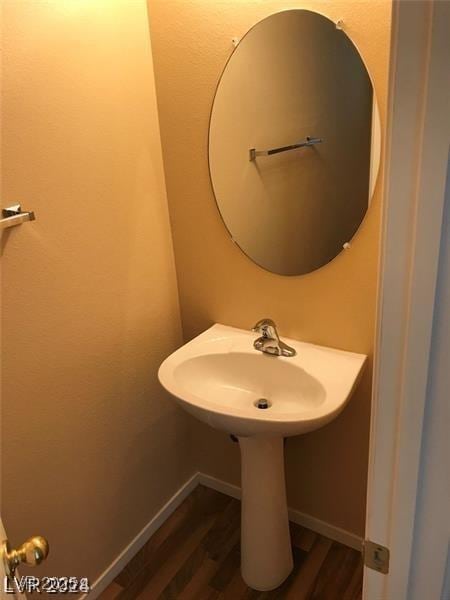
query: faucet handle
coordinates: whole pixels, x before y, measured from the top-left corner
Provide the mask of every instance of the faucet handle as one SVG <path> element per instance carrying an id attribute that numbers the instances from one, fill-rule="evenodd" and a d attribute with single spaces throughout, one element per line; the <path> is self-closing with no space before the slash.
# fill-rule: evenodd
<path id="1" fill-rule="evenodd" d="M 258 321 L 252 329 L 252 331 L 256 333 L 261 333 L 265 337 L 276 339 L 279 340 L 275 322 L 271 319 L 266 318 Z"/>
<path id="2" fill-rule="evenodd" d="M 260 333 L 261 337 L 254 342 L 254 348 L 264 353 L 278 356 L 291 357 L 296 355 L 296 350 L 292 348 L 280 340 L 275 323 L 272 319 L 260 319 L 252 329 L 253 332 Z"/>

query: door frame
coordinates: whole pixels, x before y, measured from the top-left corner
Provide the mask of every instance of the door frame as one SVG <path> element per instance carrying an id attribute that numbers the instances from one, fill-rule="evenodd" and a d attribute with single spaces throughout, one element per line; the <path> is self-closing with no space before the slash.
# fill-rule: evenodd
<path id="1" fill-rule="evenodd" d="M 386 576 L 365 566 L 363 596 L 365 600 L 395 599 L 406 600 L 412 549 L 423 423 L 443 213 L 450 130 L 448 108 L 450 104 L 450 86 L 447 75 L 450 38 L 446 29 L 450 18 L 450 3 L 437 0 L 424 1 L 394 0 L 393 5 L 389 87 L 388 120 L 385 144 L 386 167 L 384 183 L 380 262 L 368 479 L 366 526 L 366 538 L 390 549 L 390 571 Z"/>

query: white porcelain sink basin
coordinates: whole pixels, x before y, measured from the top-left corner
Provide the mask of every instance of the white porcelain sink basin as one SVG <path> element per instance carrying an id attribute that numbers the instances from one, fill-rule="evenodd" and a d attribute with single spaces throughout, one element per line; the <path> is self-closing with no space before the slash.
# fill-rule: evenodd
<path id="1" fill-rule="evenodd" d="M 216 324 L 169 356 L 162 364 L 159 371 L 159 378 L 163 386 L 178 399 L 185 409 L 210 425 L 238 436 L 271 435 L 291 436 L 311 431 L 328 423 L 344 408 L 362 372 L 366 356 L 287 339 L 282 339 L 297 350 L 297 355 L 293 357 L 274 357 L 254 350 L 253 343 L 257 336 L 253 332 Z M 266 410 L 257 408 L 256 404 L 261 399 L 267 399 L 269 406 Z"/>
<path id="2" fill-rule="evenodd" d="M 212 426 L 238 436 L 241 453 L 242 489 L 241 568 L 243 578 L 250 587 L 263 591 L 277 588 L 286 578 L 293 568 L 285 487 L 283 438 L 312 431 L 328 423 L 342 411 L 358 381 L 364 367 L 366 356 L 282 338 L 284 342 L 296 350 L 296 356 L 283 357 L 264 354 L 253 347 L 256 336 L 253 332 L 216 324 L 169 356 L 159 368 L 159 380 L 187 411 Z M 268 407 L 263 409 L 257 406 L 263 398 Z"/>

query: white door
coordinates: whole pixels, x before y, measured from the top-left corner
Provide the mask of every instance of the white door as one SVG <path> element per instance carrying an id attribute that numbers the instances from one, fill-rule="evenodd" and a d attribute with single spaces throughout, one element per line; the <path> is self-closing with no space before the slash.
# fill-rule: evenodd
<path id="1" fill-rule="evenodd" d="M 8 578 L 5 566 L 3 559 L 3 545 L 6 541 L 7 537 L 2 520 L 0 519 L 0 542 L 2 546 L 1 554 L 2 554 L 0 562 L 0 600 L 15 599 L 24 598 L 24 595 L 17 591 L 15 586 L 13 582 Z"/>
<path id="2" fill-rule="evenodd" d="M 6 575 L 4 566 L 3 561 L 0 561 L 0 576 L 1 582 L 0 591 L 0 600 L 6 600 L 6 598 L 11 598 L 11 595 L 6 593 Z M 3 523 L 0 518 L 0 537 L 2 541 L 6 539 L 6 534 L 4 528 Z"/>
<path id="3" fill-rule="evenodd" d="M 434 0 L 429 2 L 396 2 L 393 6 L 393 46 L 391 50 L 389 117 L 386 148 L 387 162 L 384 195 L 384 207 L 377 332 L 369 464 L 366 531 L 367 547 L 363 600 L 411 600 L 411 564 L 422 441 L 424 409 L 428 400 L 427 387 L 429 376 L 430 353 L 444 203 L 450 126 L 448 111 L 450 103 L 450 85 L 448 74 L 450 3 Z M 433 544 L 434 552 L 427 551 L 433 564 L 434 588 L 441 588 L 444 577 L 446 545 L 445 536 L 444 543 L 439 539 Z M 426 580 L 420 583 L 433 600 L 438 597 Z M 445 528 L 446 524 L 434 516 L 433 526 Z M 415 588 L 419 585 L 416 574 Z"/>
<path id="4" fill-rule="evenodd" d="M 16 567 L 21 563 L 31 566 L 37 566 L 48 556 L 49 544 L 45 538 L 38 536 L 31 537 L 18 547 L 10 547 L 2 519 L 0 513 L 0 600 L 15 598 L 25 598 L 24 591 L 38 592 L 42 587 L 38 577 L 26 575 L 22 577 Z M 21 225 L 35 218 L 34 213 L 22 211 L 20 205 L 14 205 L 0 209 L 0 236 L 4 230 Z M 0 399 L 0 413 L 1 411 L 1 397 Z"/>

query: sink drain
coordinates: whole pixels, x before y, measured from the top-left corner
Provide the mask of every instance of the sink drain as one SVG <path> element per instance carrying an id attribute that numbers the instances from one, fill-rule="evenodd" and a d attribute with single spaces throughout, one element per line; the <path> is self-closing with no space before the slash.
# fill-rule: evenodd
<path id="1" fill-rule="evenodd" d="M 268 409 L 271 405 L 271 404 L 268 399 L 262 398 L 261 398 L 256 401 L 255 400 L 254 406 L 259 409 Z"/>

